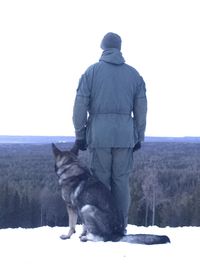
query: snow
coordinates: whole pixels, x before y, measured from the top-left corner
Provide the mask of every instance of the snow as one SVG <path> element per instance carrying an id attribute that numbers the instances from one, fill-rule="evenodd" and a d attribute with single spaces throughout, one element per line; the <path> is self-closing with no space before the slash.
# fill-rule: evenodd
<path id="1" fill-rule="evenodd" d="M 128 233 L 142 233 L 165 234 L 169 236 L 171 240 L 171 244 L 149 246 L 119 242 L 89 242 L 83 243 L 79 241 L 79 235 L 81 232 L 81 226 L 77 226 L 76 234 L 72 236 L 70 240 L 60 240 L 59 235 L 67 233 L 68 229 L 65 227 L 43 227 L 32 229 L 0 229 L 0 266 L 5 267 L 9 267 L 13 266 L 17 267 L 62 266 L 88 266 L 86 267 L 95 266 L 144 266 L 168 266 L 193 266 L 191 267 L 199 266 L 199 250 L 200 228 L 196 227 L 163 228 L 153 227 L 137 227 L 132 225 L 128 225 Z"/>

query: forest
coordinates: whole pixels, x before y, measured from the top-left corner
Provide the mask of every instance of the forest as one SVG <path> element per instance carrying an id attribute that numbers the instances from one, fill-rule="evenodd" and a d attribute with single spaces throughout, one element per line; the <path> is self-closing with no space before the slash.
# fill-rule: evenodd
<path id="1" fill-rule="evenodd" d="M 142 144 L 142 149 L 134 153 L 134 159 L 133 172 L 130 178 L 131 198 L 131 202 L 129 214 L 129 223 L 131 224 L 147 226 L 152 225 L 157 225 L 161 227 L 169 226 L 173 227 L 182 226 L 200 226 L 200 143 L 168 142 L 146 142 Z M 68 218 L 65 206 L 60 194 L 60 189 L 54 169 L 54 160 L 51 148 L 51 144 L 0 144 L 0 228 L 17 227 L 32 228 L 46 225 L 53 226 L 63 226 L 68 225 Z M 87 164 L 87 152 L 80 152 L 80 160 Z M 69 143 L 61 143 L 57 145 L 62 149 L 68 148 L 73 144 Z"/>

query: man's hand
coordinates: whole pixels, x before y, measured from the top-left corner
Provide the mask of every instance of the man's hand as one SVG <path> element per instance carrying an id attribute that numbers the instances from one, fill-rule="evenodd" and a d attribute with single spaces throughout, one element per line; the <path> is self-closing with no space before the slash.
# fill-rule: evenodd
<path id="1" fill-rule="evenodd" d="M 84 151 L 88 148 L 87 147 L 86 140 L 82 139 L 78 140 L 80 139 L 76 139 L 75 144 L 79 150 Z"/>
<path id="2" fill-rule="evenodd" d="M 141 147 L 141 142 L 137 142 L 133 148 L 133 152 L 134 152 L 140 149 Z"/>

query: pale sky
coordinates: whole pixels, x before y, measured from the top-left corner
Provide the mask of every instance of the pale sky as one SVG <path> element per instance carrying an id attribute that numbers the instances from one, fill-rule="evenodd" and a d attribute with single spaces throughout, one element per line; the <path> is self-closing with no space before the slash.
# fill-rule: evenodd
<path id="1" fill-rule="evenodd" d="M 199 101 L 200 81 L 199 77 L 200 67 L 200 7 L 198 0 L 98 0 L 75 0 L 71 1 L 51 0 L 0 0 L 0 135 L 74 135 L 72 120 L 72 111 L 75 94 L 80 76 L 88 66 L 98 61 L 101 54 L 100 43 L 104 35 L 110 31 L 118 33 L 122 39 L 122 52 L 126 62 L 136 68 L 143 77 L 146 83 L 148 102 L 148 113 L 146 135 L 151 136 L 200 136 L 200 106 Z"/>

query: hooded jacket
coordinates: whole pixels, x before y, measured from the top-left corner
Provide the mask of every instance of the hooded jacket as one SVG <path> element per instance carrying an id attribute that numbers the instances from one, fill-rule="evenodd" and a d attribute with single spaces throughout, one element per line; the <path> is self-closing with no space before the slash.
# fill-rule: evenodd
<path id="1" fill-rule="evenodd" d="M 126 64 L 121 52 L 118 49 L 112 48 L 110 49 L 104 50 L 99 62 L 89 67 L 80 79 L 73 110 L 73 121 L 77 140 L 78 139 L 84 139 L 86 137 L 88 146 L 92 148 L 104 148 L 113 147 L 122 148 L 132 147 L 139 141 L 143 141 L 146 124 L 146 119 L 147 105 L 145 84 L 142 77 L 139 74 L 134 68 Z"/>

